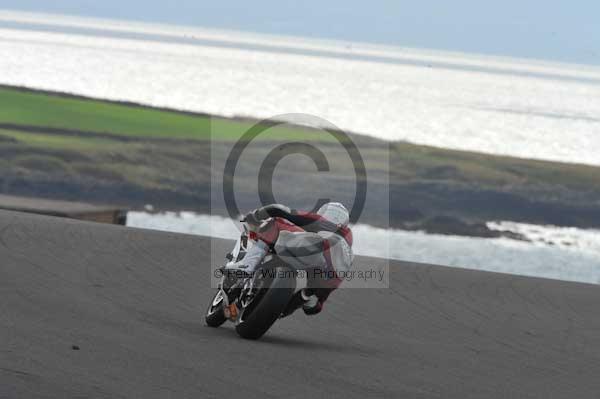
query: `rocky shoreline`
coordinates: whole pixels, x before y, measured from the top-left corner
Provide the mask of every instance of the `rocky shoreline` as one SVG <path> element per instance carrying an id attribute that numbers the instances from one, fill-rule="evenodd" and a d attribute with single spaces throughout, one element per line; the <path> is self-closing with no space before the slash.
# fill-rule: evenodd
<path id="1" fill-rule="evenodd" d="M 420 222 L 406 223 L 402 224 L 401 230 L 414 231 L 422 231 L 431 234 L 436 234 L 488 238 L 498 238 L 502 237 L 522 241 L 531 241 L 522 234 L 509 231 L 495 230 L 490 229 L 485 223 L 472 223 L 466 222 L 458 218 L 450 216 L 440 215 L 432 217 Z"/>

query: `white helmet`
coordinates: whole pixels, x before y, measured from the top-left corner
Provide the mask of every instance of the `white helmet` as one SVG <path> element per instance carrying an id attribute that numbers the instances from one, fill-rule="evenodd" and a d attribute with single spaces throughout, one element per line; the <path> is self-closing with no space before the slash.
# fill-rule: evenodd
<path id="1" fill-rule="evenodd" d="M 322 217 L 330 222 L 342 227 L 346 227 L 349 222 L 349 213 L 345 206 L 338 202 L 331 202 L 325 204 L 319 209 L 317 213 Z"/>

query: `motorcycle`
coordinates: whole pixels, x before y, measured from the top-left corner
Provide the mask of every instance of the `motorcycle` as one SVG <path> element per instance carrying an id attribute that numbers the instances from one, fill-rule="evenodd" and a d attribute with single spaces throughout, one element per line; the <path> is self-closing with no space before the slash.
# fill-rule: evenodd
<path id="1" fill-rule="evenodd" d="M 238 270 L 226 269 L 227 266 L 243 259 L 247 251 L 254 242 L 250 237 L 252 233 L 251 227 L 247 223 L 243 223 L 243 230 L 233 249 L 226 257 L 228 261 L 225 267 L 219 269 L 221 274 L 217 292 L 208 307 L 205 319 L 207 325 L 213 327 L 219 327 L 228 320 L 234 323 L 237 334 L 245 339 L 257 339 L 264 335 L 282 314 L 297 290 L 297 271 L 286 264 L 271 250 L 251 275 Z"/>

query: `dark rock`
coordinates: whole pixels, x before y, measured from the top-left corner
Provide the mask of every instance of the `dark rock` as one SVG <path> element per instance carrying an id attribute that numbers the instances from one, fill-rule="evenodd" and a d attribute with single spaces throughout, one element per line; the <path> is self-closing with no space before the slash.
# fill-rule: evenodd
<path id="1" fill-rule="evenodd" d="M 397 223 L 408 222 L 413 222 L 421 220 L 424 218 L 424 214 L 416 208 L 406 207 L 399 208 L 392 205 L 390 208 L 390 220 Z"/>
<path id="2" fill-rule="evenodd" d="M 525 237 L 520 234 L 508 231 L 500 231 L 489 229 L 485 223 L 468 223 L 458 218 L 445 215 L 440 215 L 431 217 L 419 223 L 414 223 L 409 226 L 409 230 L 422 230 L 431 234 L 437 234 L 450 235 L 492 238 L 505 237 L 517 240 L 528 241 Z"/>
<path id="3" fill-rule="evenodd" d="M 424 230 L 429 233 L 467 236 L 490 237 L 496 237 L 500 236 L 498 232 L 490 230 L 486 225 L 478 223 L 474 224 L 469 224 L 455 217 L 440 215 L 442 216 L 436 216 L 426 219 L 421 225 Z"/>
<path id="4" fill-rule="evenodd" d="M 18 143 L 18 140 L 14 139 L 16 138 L 0 135 L 0 143 Z"/>

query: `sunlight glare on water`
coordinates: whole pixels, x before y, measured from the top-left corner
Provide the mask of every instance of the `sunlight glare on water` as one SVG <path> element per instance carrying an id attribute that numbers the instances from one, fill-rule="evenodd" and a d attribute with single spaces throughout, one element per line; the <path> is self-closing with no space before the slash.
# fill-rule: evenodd
<path id="1" fill-rule="evenodd" d="M 287 113 L 307 113 L 326 119 L 344 129 L 391 140 L 403 140 L 442 147 L 533 158 L 600 165 L 600 68 L 514 59 L 303 39 L 296 39 L 192 28 L 92 20 L 72 17 L 53 17 L 0 11 L 0 83 L 26 86 L 229 116 L 236 115 L 264 118 Z M 45 32 L 35 25 L 44 22 Z"/>

